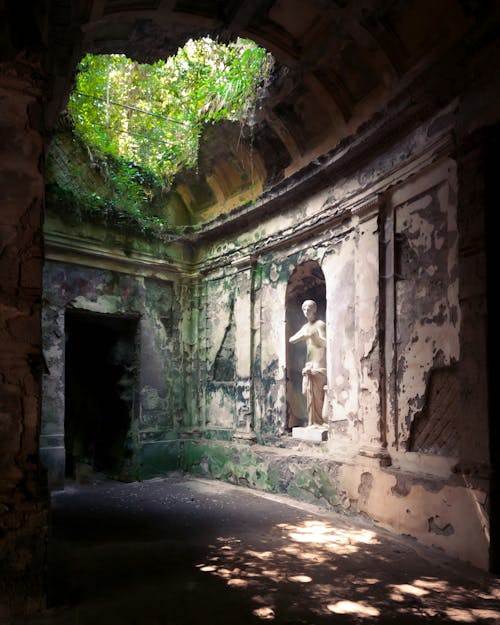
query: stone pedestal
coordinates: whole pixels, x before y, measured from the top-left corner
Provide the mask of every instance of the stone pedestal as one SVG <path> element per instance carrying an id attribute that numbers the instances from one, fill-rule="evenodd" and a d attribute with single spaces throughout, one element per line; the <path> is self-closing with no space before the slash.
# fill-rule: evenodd
<path id="1" fill-rule="evenodd" d="M 328 437 L 328 431 L 326 427 L 320 426 L 310 426 L 306 427 L 292 427 L 292 438 L 302 440 L 314 442 L 319 442 L 326 441 Z"/>

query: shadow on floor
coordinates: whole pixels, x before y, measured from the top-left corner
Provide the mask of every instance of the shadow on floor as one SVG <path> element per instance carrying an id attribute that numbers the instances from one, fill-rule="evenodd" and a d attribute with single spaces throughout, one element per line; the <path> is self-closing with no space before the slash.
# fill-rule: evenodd
<path id="1" fill-rule="evenodd" d="M 500 580 L 406 539 L 392 535 L 358 519 L 341 516 L 310 506 L 218 482 L 174 475 L 164 479 L 126 484 L 102 481 L 91 484 L 71 486 L 52 495 L 52 526 L 48 584 L 51 609 L 25 625 L 197 625 L 201 624 L 238 625 L 262 623 L 316 625 L 324 623 L 354 624 L 500 623 Z"/>

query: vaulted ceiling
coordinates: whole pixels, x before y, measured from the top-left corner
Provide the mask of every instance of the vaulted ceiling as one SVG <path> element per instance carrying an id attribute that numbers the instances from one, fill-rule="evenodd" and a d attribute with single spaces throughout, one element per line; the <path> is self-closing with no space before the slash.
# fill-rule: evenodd
<path id="1" fill-rule="evenodd" d="M 484 0 L 264 0 L 62 0 L 49 2 L 48 13 L 37 15 L 44 24 L 52 56 L 50 61 L 60 78 L 54 82 L 53 117 L 59 110 L 69 90 L 68 78 L 84 53 L 122 53 L 141 62 L 149 62 L 172 55 L 187 39 L 209 34 L 224 42 L 240 36 L 250 38 L 273 54 L 276 64 L 273 78 L 253 126 L 242 130 L 230 124 L 210 129 L 201 150 L 199 172 L 179 178 L 177 192 L 196 220 L 207 222 L 231 211 L 309 168 L 317 166 L 343 146 L 362 129 L 384 118 L 398 117 L 401 110 L 435 105 L 430 100 L 451 96 L 462 79 L 460 65 L 479 42 L 487 39 L 498 23 L 498 6 Z"/>

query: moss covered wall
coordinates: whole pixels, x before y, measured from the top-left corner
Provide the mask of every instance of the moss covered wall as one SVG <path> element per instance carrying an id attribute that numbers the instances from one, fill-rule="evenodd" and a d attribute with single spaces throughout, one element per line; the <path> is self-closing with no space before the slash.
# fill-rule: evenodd
<path id="1" fill-rule="evenodd" d="M 110 324 L 113 318 L 137 319 L 136 364 L 130 403 L 131 423 L 129 438 L 132 449 L 132 455 L 127 465 L 122 467 L 123 478 L 136 477 L 141 474 L 143 458 L 141 448 L 147 443 L 150 447 L 170 437 L 170 432 L 178 428 L 184 412 L 184 399 L 180 373 L 183 367 L 179 336 L 180 304 L 177 298 L 176 287 L 172 282 L 50 261 L 45 263 L 44 278 L 44 305 L 43 322 L 44 352 L 47 368 L 43 383 L 44 391 L 41 442 L 41 454 L 49 469 L 52 486 L 61 486 L 64 482 L 65 451 L 64 446 L 65 424 L 65 344 L 66 340 L 65 314 L 78 312 L 94 318 L 106 318 Z"/>
<path id="2" fill-rule="evenodd" d="M 133 465 L 140 479 L 179 468 L 273 492 L 287 493 L 307 501 L 319 500 L 349 512 L 364 512 L 381 523 L 485 567 L 487 558 L 488 453 L 488 418 L 483 386 L 474 382 L 486 368 L 485 336 L 477 325 L 463 323 L 462 306 L 480 310 L 486 299 L 480 248 L 471 269 L 470 246 L 460 247 L 461 228 L 478 209 L 471 197 L 471 181 L 460 186 L 453 144 L 454 120 L 459 113 L 456 104 L 394 141 L 392 148 L 369 153 L 356 171 L 333 170 L 335 185 L 325 176 L 301 196 L 289 189 L 288 200 L 238 230 L 171 242 L 154 253 L 133 238 L 128 257 L 122 255 L 106 233 L 80 227 L 81 251 L 69 247 L 73 231 L 59 220 L 49 237 L 53 262 L 47 265 L 46 300 L 46 358 L 51 375 L 47 377 L 43 452 L 48 459 L 63 453 L 61 419 L 63 310 L 68 307 L 108 314 L 135 314 L 140 320 L 138 397 Z M 290 350 L 287 339 L 302 324 L 301 299 L 320 298 L 327 336 L 327 386 L 324 413 L 327 438 L 314 443 L 294 439 L 293 426 L 304 425 L 299 403 L 301 355 Z M 72 265 L 62 263 L 65 254 Z"/>
<path id="3" fill-rule="evenodd" d="M 174 442 L 168 454 L 169 461 L 177 460 L 177 468 L 205 477 L 216 479 L 267 492 L 285 494 L 300 502 L 312 503 L 348 515 L 364 515 L 383 527 L 412 536 L 425 544 L 443 549 L 449 554 L 483 568 L 488 567 L 488 537 L 484 527 L 484 516 L 477 515 L 477 506 L 485 506 L 485 480 L 473 478 L 466 488 L 458 475 L 449 472 L 449 465 L 429 462 L 427 469 L 434 474 L 416 471 L 403 473 L 398 467 L 383 467 L 369 458 L 361 458 L 351 462 L 339 459 L 314 444 L 304 444 L 280 448 L 257 445 L 250 446 L 229 442 L 200 439 Z"/>

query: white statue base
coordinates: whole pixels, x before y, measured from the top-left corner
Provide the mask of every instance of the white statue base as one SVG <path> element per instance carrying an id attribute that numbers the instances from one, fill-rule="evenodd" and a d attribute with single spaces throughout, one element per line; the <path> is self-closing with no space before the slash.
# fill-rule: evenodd
<path id="1" fill-rule="evenodd" d="M 319 442 L 326 441 L 328 437 L 328 431 L 325 426 L 317 425 L 314 425 L 306 427 L 292 427 L 292 438 L 300 440 L 315 442 Z"/>

